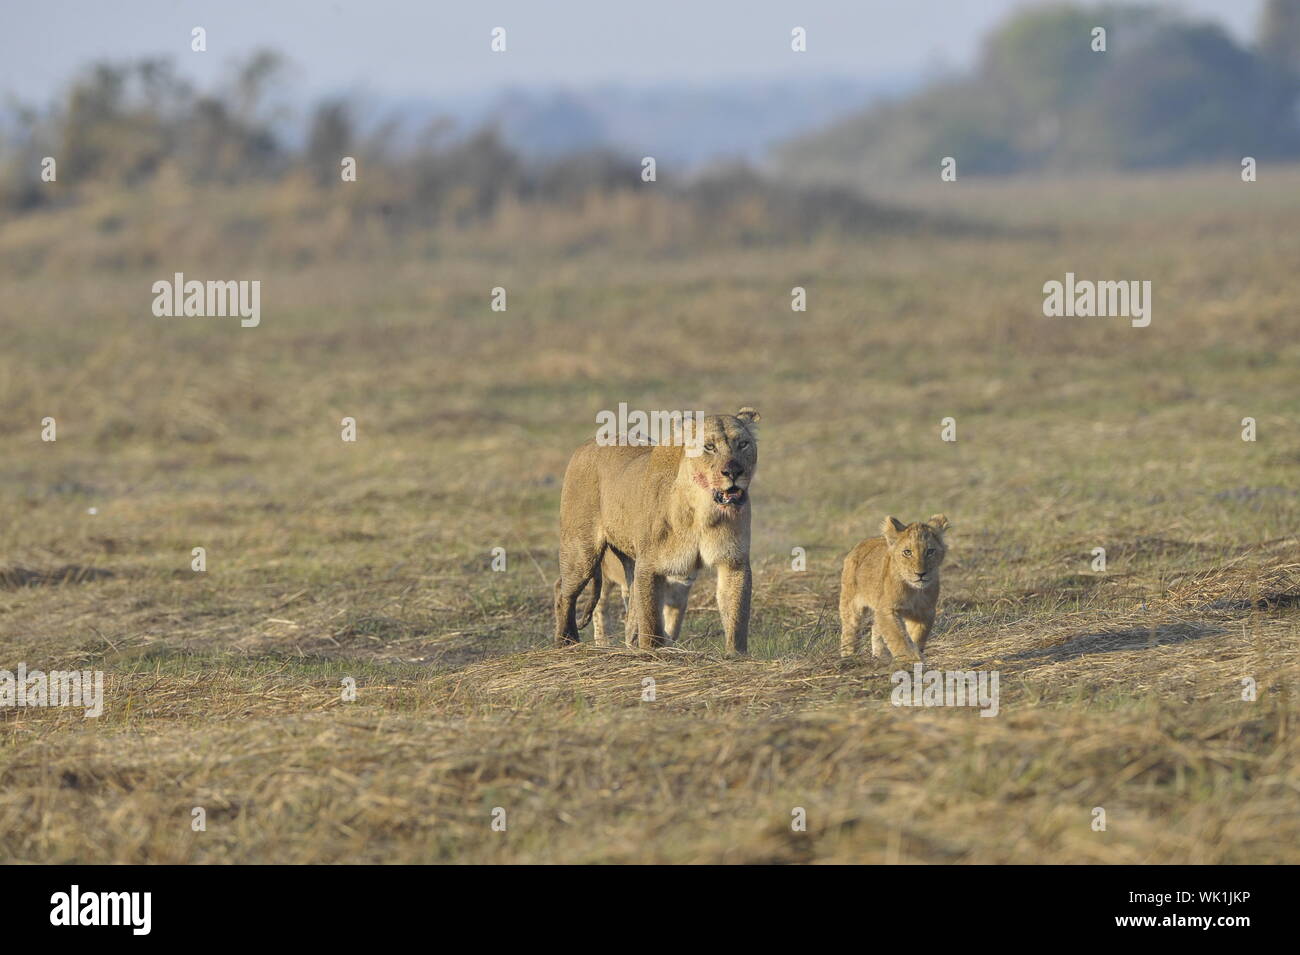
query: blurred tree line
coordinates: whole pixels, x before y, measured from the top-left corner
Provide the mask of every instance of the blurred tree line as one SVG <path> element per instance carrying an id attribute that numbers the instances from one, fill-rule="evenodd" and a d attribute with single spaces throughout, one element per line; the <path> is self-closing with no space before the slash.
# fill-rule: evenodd
<path id="1" fill-rule="evenodd" d="M 312 107 L 306 126 L 290 138 L 287 109 L 274 103 L 287 63 L 274 52 L 258 51 L 236 65 L 214 91 L 197 91 L 164 60 L 92 65 L 46 110 L 18 107 L 0 128 L 0 213 L 19 214 L 112 198 L 132 200 L 134 222 L 143 220 L 154 197 L 211 187 L 239 211 L 229 224 L 247 240 L 272 219 L 344 225 L 364 223 L 391 235 L 409 235 L 444 223 L 459 226 L 487 221 L 506 206 L 548 204 L 573 217 L 590 217 L 593 234 L 613 222 L 635 229 L 644 216 L 613 200 L 636 191 L 636 201 L 671 203 L 685 211 L 674 228 L 745 242 L 812 234 L 827 229 L 860 234 L 931 226 L 926 218 L 872 201 L 843 187 L 795 186 L 774 182 L 744 164 L 727 165 L 684 180 L 677 174 L 647 189 L 640 159 L 600 149 L 529 161 L 508 147 L 492 126 L 461 132 L 448 120 L 436 120 L 412 138 L 396 118 L 360 124 L 353 104 L 330 98 Z M 341 189 L 344 156 L 356 159 L 356 182 Z M 57 182 L 41 181 L 43 156 L 57 161 Z M 273 186 L 254 201 L 233 186 Z M 100 225 L 107 231 L 120 227 L 120 216 L 105 214 Z"/>
<path id="2" fill-rule="evenodd" d="M 1187 20 L 1157 7 L 1112 4 L 1090 7 L 1062 4 L 1032 9 L 1013 16 L 986 39 L 974 74 L 936 84 L 911 97 L 868 111 L 782 148 L 779 155 L 783 168 L 799 177 L 833 179 L 935 175 L 940 156 L 955 156 L 961 172 L 1001 174 L 1057 168 L 1134 169 L 1182 165 L 1245 156 L 1300 156 L 1300 0 L 1266 0 L 1253 46 L 1242 46 L 1217 25 Z M 1105 52 L 1093 50 L 1093 29 L 1105 28 Z"/>
<path id="3" fill-rule="evenodd" d="M 287 111 L 271 104 L 270 94 L 276 87 L 287 64 L 276 52 L 258 51 L 234 68 L 230 77 L 213 92 L 198 92 L 165 60 L 95 64 L 78 77 L 50 109 L 14 105 L 0 132 L 0 207 L 15 211 L 31 210 L 51 202 L 76 200 L 76 186 L 136 186 L 168 172 L 189 183 L 237 183 L 304 175 L 321 188 L 340 182 L 343 157 L 354 156 L 367 179 L 383 179 L 387 204 L 411 204 L 425 217 L 442 213 L 473 217 L 487 214 L 504 195 L 568 198 L 593 191 L 635 187 L 640 181 L 640 163 L 608 152 L 592 152 L 538 164 L 524 163 L 489 126 L 457 137 L 448 121 L 437 121 L 401 151 L 391 146 L 396 120 L 361 133 L 353 106 L 335 98 L 315 105 L 301 144 L 290 144 L 282 134 Z M 54 157 L 61 190 L 41 181 L 42 158 Z"/>

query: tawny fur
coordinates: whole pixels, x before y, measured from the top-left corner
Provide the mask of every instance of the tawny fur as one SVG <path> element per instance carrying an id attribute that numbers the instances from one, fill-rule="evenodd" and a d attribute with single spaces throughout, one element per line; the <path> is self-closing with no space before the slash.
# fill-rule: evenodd
<path id="1" fill-rule="evenodd" d="M 555 589 L 555 645 L 579 642 L 576 597 L 591 580 L 597 607 L 601 596 L 602 563 L 610 550 L 632 576 L 626 624 L 627 640 L 645 650 L 664 645 L 668 637 L 662 615 L 668 577 L 690 577 L 703 565 L 717 568 L 717 597 L 728 652 L 746 653 L 752 579 L 749 558 L 751 511 L 748 489 L 757 464 L 757 411 L 746 408 L 735 414 L 706 417 L 702 431 L 703 454 L 691 457 L 682 446 L 600 446 L 593 439 L 574 452 L 566 471 L 561 496 L 560 578 Z"/>
<path id="2" fill-rule="evenodd" d="M 629 564 L 633 569 L 631 573 L 624 567 L 624 561 L 611 549 L 607 549 L 601 565 L 602 589 L 592 620 L 596 646 L 614 646 L 617 642 L 614 635 L 617 619 L 617 608 L 620 603 L 626 614 L 631 587 L 630 580 L 634 574 L 634 562 L 628 559 Z M 666 579 L 662 612 L 664 631 L 669 645 L 677 643 L 690 593 L 696 575 L 692 573 L 688 576 L 670 575 Z M 619 588 L 621 599 L 615 596 L 613 584 Z"/>
<path id="3" fill-rule="evenodd" d="M 934 620 L 940 589 L 940 567 L 946 554 L 943 534 L 950 522 L 940 513 L 923 522 L 906 525 L 891 516 L 882 523 L 882 536 L 862 540 L 845 559 L 843 568 L 840 599 L 841 635 L 841 657 L 852 657 L 857 651 L 860 631 L 868 610 L 872 611 L 872 657 L 879 657 L 886 646 L 896 662 L 921 662 Z"/>

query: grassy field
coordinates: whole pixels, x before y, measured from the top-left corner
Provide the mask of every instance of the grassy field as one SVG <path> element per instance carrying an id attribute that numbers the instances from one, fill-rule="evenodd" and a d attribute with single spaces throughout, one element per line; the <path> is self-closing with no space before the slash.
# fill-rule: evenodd
<path id="1" fill-rule="evenodd" d="M 0 668 L 102 669 L 107 700 L 98 720 L 68 709 L 0 709 L 0 862 L 772 862 L 1267 863 L 1300 861 L 1300 652 L 1300 336 L 1300 170 L 1271 170 L 1248 186 L 1230 169 L 1128 179 L 948 185 L 893 200 L 980 225 L 779 238 L 759 229 L 714 236 L 678 204 L 648 196 L 611 197 L 565 212 L 508 206 L 487 223 L 388 240 L 301 193 L 150 190 L 0 223 L 0 330 Z M 765 422 L 753 496 L 755 592 L 749 659 L 725 659 L 709 573 L 697 584 L 679 648 L 653 653 L 549 648 L 560 478 L 569 454 L 621 400 L 638 409 L 761 410 Z M 889 512 L 913 521 L 939 510 L 953 521 L 931 666 L 1000 672 L 1000 712 L 890 706 L 890 665 L 839 663 L 836 603 L 841 558 Z M 154 318 L 150 285 L 178 270 L 194 278 L 262 280 L 262 325 L 243 330 L 236 319 Z M 1044 318 L 1042 284 L 1070 271 L 1082 278 L 1151 280 L 1154 321 Z M 808 312 L 790 311 L 794 285 L 808 288 Z M 508 311 L 488 308 L 493 287 L 508 289 Z M 340 440 L 342 417 L 357 419 L 358 441 Z M 43 417 L 56 418 L 58 441 L 40 440 Z M 202 546 L 208 570 L 191 571 L 191 548 Z M 207 831 L 191 831 L 193 807 L 207 811 Z M 1258 441 L 1241 440 L 1245 416 L 1257 420 Z M 956 419 L 957 441 L 940 440 L 944 417 Z M 806 809 L 807 831 L 791 829 L 793 808 Z M 494 547 L 506 549 L 506 571 L 490 569 Z M 643 678 L 656 680 L 656 701 L 642 702 Z"/>

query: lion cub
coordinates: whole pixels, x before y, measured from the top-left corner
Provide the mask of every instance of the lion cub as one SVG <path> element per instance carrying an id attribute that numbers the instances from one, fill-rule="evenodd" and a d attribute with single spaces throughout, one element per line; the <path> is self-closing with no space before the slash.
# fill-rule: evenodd
<path id="1" fill-rule="evenodd" d="M 860 629 L 867 609 L 872 611 L 872 655 L 877 658 L 886 644 L 896 661 L 917 662 L 922 660 L 928 636 L 934 621 L 940 586 L 939 568 L 947 552 L 942 535 L 950 522 L 941 513 L 924 522 L 905 525 L 891 515 L 882 522 L 882 536 L 863 540 L 846 557 L 843 568 L 840 599 L 841 635 L 841 657 L 856 654 Z"/>
<path id="2" fill-rule="evenodd" d="M 611 549 L 607 549 L 602 560 L 601 572 L 603 584 L 598 603 L 591 614 L 596 646 L 615 646 L 614 631 L 616 609 L 615 584 L 622 593 L 623 611 L 627 611 L 634 573 L 627 570 L 624 561 L 634 567 L 634 561 L 620 557 Z M 664 586 L 662 613 L 666 642 L 669 646 L 677 642 L 692 586 L 697 575 L 693 572 L 687 576 L 669 575 Z M 632 640 L 628 638 L 628 648 L 634 647 Z"/>

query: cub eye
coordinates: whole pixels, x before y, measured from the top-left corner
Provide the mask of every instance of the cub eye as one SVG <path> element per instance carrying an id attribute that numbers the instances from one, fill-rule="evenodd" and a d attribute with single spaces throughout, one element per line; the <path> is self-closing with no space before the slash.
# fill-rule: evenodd
<path id="1" fill-rule="evenodd" d="M 710 453 L 716 452 L 716 446 L 712 443 L 706 443 L 704 446 L 704 450 Z"/>
<path id="2" fill-rule="evenodd" d="M 935 549 L 934 548 L 930 548 L 926 550 L 926 556 L 931 556 L 935 553 Z"/>
<path id="3" fill-rule="evenodd" d="M 738 444 L 738 448 L 741 449 L 747 448 L 749 446 L 749 442 L 743 440 Z"/>
<path id="4" fill-rule="evenodd" d="M 912 556 L 912 552 L 910 549 L 906 549 L 902 552 L 904 556 L 908 557 Z"/>

